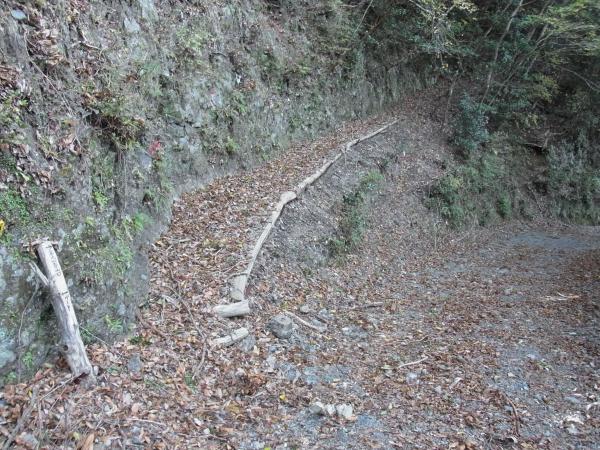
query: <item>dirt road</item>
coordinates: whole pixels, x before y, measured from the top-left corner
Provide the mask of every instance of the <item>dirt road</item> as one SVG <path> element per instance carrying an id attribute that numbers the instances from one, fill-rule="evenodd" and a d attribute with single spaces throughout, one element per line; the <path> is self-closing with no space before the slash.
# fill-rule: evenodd
<path id="1" fill-rule="evenodd" d="M 140 324 L 127 340 L 110 345 L 99 341 L 88 348 L 100 383 L 91 389 L 72 383 L 63 364 L 43 368 L 31 382 L 6 387 L 1 398 L 0 431 L 23 448 L 73 448 L 94 442 L 94 448 L 236 448 L 245 449 L 322 448 L 591 449 L 600 441 L 599 356 L 600 228 L 551 225 L 540 219 L 527 223 L 514 222 L 457 232 L 447 228 L 436 213 L 426 209 L 422 201 L 433 179 L 441 174 L 450 156 L 440 126 L 409 103 L 391 117 L 352 124 L 313 144 L 300 146 L 255 170 L 226 177 L 197 192 L 183 196 L 174 207 L 172 228 L 154 244 L 150 256 L 153 269 L 151 298 L 141 300 Z M 213 306 L 227 301 L 226 281 L 239 270 L 279 195 L 313 172 L 344 143 L 394 118 L 400 121 L 383 134 L 356 146 L 283 214 L 258 261 L 247 292 L 254 312 L 241 319 L 221 319 L 210 313 Z M 361 241 L 339 257 L 331 257 L 331 239 L 339 236 L 343 204 L 366 180 L 378 180 L 361 199 Z M 279 340 L 268 328 L 270 318 L 287 311 L 297 316 L 291 338 Z M 244 325 L 252 334 L 236 346 L 216 349 L 208 343 Z"/>

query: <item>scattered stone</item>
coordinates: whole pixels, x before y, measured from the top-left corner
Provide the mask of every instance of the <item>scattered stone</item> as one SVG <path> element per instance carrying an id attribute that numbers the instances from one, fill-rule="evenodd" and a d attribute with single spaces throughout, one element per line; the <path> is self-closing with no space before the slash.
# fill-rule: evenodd
<path id="1" fill-rule="evenodd" d="M 334 317 L 333 316 L 328 310 L 323 308 L 317 314 L 317 318 L 320 320 L 324 322 L 328 322 L 332 320 L 333 320 Z"/>
<path id="2" fill-rule="evenodd" d="M 350 420 L 353 416 L 353 409 L 352 405 L 344 404 L 340 404 L 336 406 L 336 409 L 337 415 L 347 420 Z"/>
<path id="3" fill-rule="evenodd" d="M 311 312 L 311 309 L 309 305 L 305 304 L 304 304 L 300 306 L 299 311 L 304 314 L 307 314 Z"/>
<path id="4" fill-rule="evenodd" d="M 567 427 L 567 432 L 572 435 L 576 435 L 580 433 L 579 432 L 575 426 L 576 425 L 572 424 Z"/>
<path id="5" fill-rule="evenodd" d="M 11 15 L 13 18 L 14 19 L 18 21 L 23 21 L 27 19 L 27 15 L 21 10 L 16 9 L 11 11 Z"/>
<path id="6" fill-rule="evenodd" d="M 127 366 L 130 372 L 137 374 L 141 373 L 143 366 L 141 361 L 141 357 L 139 353 L 134 353 L 130 358 L 128 361 Z"/>
<path id="7" fill-rule="evenodd" d="M 277 367 L 277 361 L 275 356 L 271 354 L 271 355 L 268 356 L 265 361 L 268 367 L 267 372 L 274 372 Z"/>
<path id="8" fill-rule="evenodd" d="M 2 368 L 15 361 L 16 357 L 15 353 L 8 349 L 2 348 L 0 348 L 0 368 Z"/>
<path id="9" fill-rule="evenodd" d="M 325 415 L 326 413 L 326 408 L 324 404 L 320 402 L 316 402 L 311 405 L 310 404 L 309 410 L 311 414 L 318 415 Z"/>
<path id="10" fill-rule="evenodd" d="M 130 34 L 135 34 L 140 32 L 141 28 L 137 21 L 133 18 L 126 17 L 123 22 L 126 32 Z"/>
<path id="11" fill-rule="evenodd" d="M 152 0 L 138 0 L 142 11 L 142 17 L 146 20 L 154 21 L 158 19 L 158 15 L 155 8 L 154 1 Z"/>
<path id="12" fill-rule="evenodd" d="M 239 343 L 239 348 L 243 351 L 247 353 L 253 351 L 256 344 L 256 338 L 252 335 L 250 335 L 246 337 Z"/>
<path id="13" fill-rule="evenodd" d="M 419 380 L 419 374 L 415 372 L 410 372 L 406 374 L 406 383 L 409 384 L 418 384 Z"/>
<path id="14" fill-rule="evenodd" d="M 268 324 L 268 328 L 272 331 L 274 335 L 280 339 L 288 339 L 292 335 L 293 329 L 293 322 L 291 318 L 284 314 L 279 314 L 270 319 Z"/>
<path id="15" fill-rule="evenodd" d="M 291 382 L 296 382 L 298 378 L 299 379 L 301 375 L 300 373 L 293 364 L 289 363 L 283 363 L 279 365 L 279 370 L 280 372 L 285 378 L 286 379 Z"/>
<path id="16" fill-rule="evenodd" d="M 434 388 L 435 392 L 439 395 L 442 395 L 443 391 L 442 387 L 438 385 Z"/>
<path id="17" fill-rule="evenodd" d="M 331 404 L 327 404 L 325 407 L 325 410 L 329 416 L 333 416 L 334 415 L 336 410 L 335 406 Z"/>

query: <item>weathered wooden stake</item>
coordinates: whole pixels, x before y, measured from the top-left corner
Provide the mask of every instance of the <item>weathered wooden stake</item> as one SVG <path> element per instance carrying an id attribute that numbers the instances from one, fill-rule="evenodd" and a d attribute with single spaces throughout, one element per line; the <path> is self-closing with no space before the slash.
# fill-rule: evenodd
<path id="1" fill-rule="evenodd" d="M 50 241 L 43 241 L 37 245 L 37 252 L 44 269 L 45 275 L 35 266 L 37 274 L 40 278 L 44 286 L 48 288 L 51 294 L 51 302 L 60 327 L 61 337 L 61 350 L 65 357 L 72 373 L 75 378 L 87 375 L 90 379 L 94 379 L 93 369 L 89 360 L 80 334 L 79 327 L 68 288 L 56 253 Z"/>

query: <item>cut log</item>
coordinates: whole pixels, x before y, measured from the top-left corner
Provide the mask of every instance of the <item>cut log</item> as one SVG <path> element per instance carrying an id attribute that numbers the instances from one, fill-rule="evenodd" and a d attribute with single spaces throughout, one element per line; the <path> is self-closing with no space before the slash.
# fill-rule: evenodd
<path id="1" fill-rule="evenodd" d="M 225 318 L 246 315 L 251 313 L 248 300 L 244 300 L 233 303 L 224 305 L 218 305 L 213 308 L 213 312 L 218 315 Z"/>
<path id="2" fill-rule="evenodd" d="M 249 330 L 243 327 L 233 331 L 228 335 L 223 337 L 214 339 L 211 343 L 212 347 L 224 347 L 232 345 L 237 342 L 242 340 L 249 335 Z"/>
<path id="3" fill-rule="evenodd" d="M 66 359 L 74 378 L 87 375 L 90 379 L 94 378 L 93 370 L 80 335 L 79 327 L 68 288 L 56 253 L 51 243 L 43 240 L 37 247 L 37 252 L 46 275 L 36 272 L 45 286 L 49 289 L 51 296 L 51 302 L 58 322 L 61 335 L 61 350 Z"/>

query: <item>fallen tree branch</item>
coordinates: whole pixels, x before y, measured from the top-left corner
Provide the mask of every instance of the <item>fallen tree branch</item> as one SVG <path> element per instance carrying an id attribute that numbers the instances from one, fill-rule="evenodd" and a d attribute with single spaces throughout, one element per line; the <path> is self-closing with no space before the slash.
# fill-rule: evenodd
<path id="1" fill-rule="evenodd" d="M 39 268 L 36 272 L 44 285 L 49 289 L 51 296 L 51 302 L 58 322 L 61 335 L 61 350 L 65 357 L 74 377 L 87 376 L 92 380 L 95 378 L 91 364 L 87 356 L 85 348 L 81 338 L 79 326 L 68 288 L 58 258 L 51 242 L 43 241 L 37 245 L 37 252 L 45 272 L 45 277 Z"/>
<path id="2" fill-rule="evenodd" d="M 232 331 L 229 335 L 219 338 L 214 339 L 210 342 L 212 347 L 223 347 L 233 345 L 233 344 L 242 340 L 249 335 L 249 330 L 243 327 Z"/>
<path id="3" fill-rule="evenodd" d="M 350 307 L 347 307 L 346 310 L 357 310 L 373 308 L 384 306 L 385 306 L 385 302 L 374 302 L 372 303 Z"/>
<path id="4" fill-rule="evenodd" d="M 390 123 L 366 135 L 353 140 L 347 143 L 342 151 L 331 160 L 322 165 L 316 172 L 305 179 L 297 186 L 295 191 L 290 191 L 284 192 L 272 213 L 270 218 L 249 256 L 249 262 L 245 270 L 231 278 L 229 282 L 230 288 L 230 298 L 235 302 L 241 302 L 245 300 L 245 292 L 249 277 L 260 252 L 266 240 L 270 234 L 286 205 L 300 196 L 308 187 L 316 182 L 345 152 L 349 151 L 351 147 L 361 142 L 371 138 L 383 132 L 399 120 L 395 120 Z"/>
<path id="5" fill-rule="evenodd" d="M 249 301 L 245 300 L 237 302 L 223 305 L 218 305 L 213 308 L 213 312 L 221 317 L 226 318 L 250 314 Z"/>
<path id="6" fill-rule="evenodd" d="M 268 237 L 281 213 L 285 205 L 296 198 L 296 193 L 292 191 L 288 191 L 283 193 L 261 235 L 255 245 L 250 255 L 250 261 L 245 271 L 241 274 L 232 279 L 230 289 L 230 295 L 232 299 L 238 302 L 244 301 L 245 297 L 245 291 L 248 279 L 264 243 Z"/>
<path id="7" fill-rule="evenodd" d="M 284 313 L 291 317 L 294 320 L 307 327 L 317 331 L 321 333 L 327 330 L 325 327 L 319 327 L 310 323 L 299 317 L 293 313 L 288 311 L 284 311 Z"/>
<path id="8" fill-rule="evenodd" d="M 402 364 L 398 366 L 397 365 L 397 369 L 400 369 L 405 367 L 419 364 L 424 361 L 428 359 L 427 356 L 424 357 L 418 360 Z"/>

